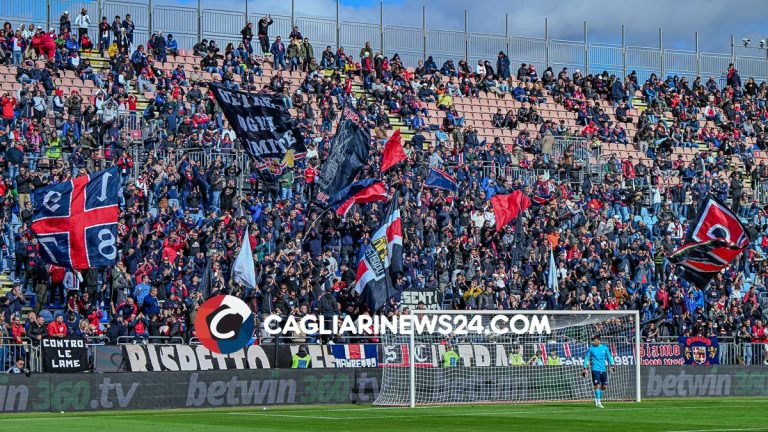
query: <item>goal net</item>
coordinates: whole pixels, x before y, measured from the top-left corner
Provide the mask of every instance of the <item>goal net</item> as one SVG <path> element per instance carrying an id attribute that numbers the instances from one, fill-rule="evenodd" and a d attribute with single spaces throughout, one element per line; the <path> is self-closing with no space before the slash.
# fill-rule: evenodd
<path id="1" fill-rule="evenodd" d="M 423 323 L 438 322 L 436 327 L 423 326 L 406 334 L 383 333 L 383 377 L 381 391 L 373 405 L 390 406 L 403 406 L 474 403 L 517 403 L 543 401 L 586 401 L 592 399 L 594 390 L 590 373 L 586 378 L 582 376 L 584 358 L 594 335 L 601 336 L 601 343 L 609 348 L 615 364 L 615 372 L 609 374 L 609 382 L 603 400 L 640 401 L 640 365 L 637 359 L 639 344 L 638 312 L 633 311 L 415 311 L 414 319 Z M 456 355 L 446 352 L 449 346 Z"/>

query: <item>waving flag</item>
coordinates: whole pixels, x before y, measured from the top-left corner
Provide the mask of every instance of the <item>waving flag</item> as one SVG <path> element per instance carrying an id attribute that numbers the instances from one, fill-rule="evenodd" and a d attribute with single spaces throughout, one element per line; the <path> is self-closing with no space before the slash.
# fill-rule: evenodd
<path id="1" fill-rule="evenodd" d="M 441 189 L 456 193 L 458 192 L 458 184 L 455 178 L 452 177 L 443 171 L 435 168 L 431 168 L 424 185 L 426 187 Z"/>
<path id="2" fill-rule="evenodd" d="M 386 186 L 380 181 L 372 179 L 366 179 L 354 183 L 339 191 L 332 195 L 328 207 L 334 208 L 337 215 L 344 216 L 354 204 L 361 204 L 379 201 L 387 201 L 389 197 Z"/>
<path id="3" fill-rule="evenodd" d="M 554 290 L 556 293 L 558 290 L 559 284 L 558 280 L 557 269 L 553 250 L 550 248 L 549 266 L 548 273 L 547 287 Z"/>
<path id="4" fill-rule="evenodd" d="M 403 234 L 399 209 L 396 196 L 391 202 L 382 225 L 372 237 L 358 266 L 355 287 L 356 292 L 362 295 L 372 312 L 376 312 L 380 308 L 385 305 L 389 298 L 396 294 L 391 275 L 403 272 L 403 246 L 402 242 Z"/>
<path id="5" fill-rule="evenodd" d="M 518 217 L 519 213 L 531 206 L 531 200 L 519 190 L 517 190 L 512 193 L 507 195 L 496 195 L 491 198 L 491 202 L 495 216 L 496 224 L 496 231 L 498 232 L 508 223 Z"/>
<path id="6" fill-rule="evenodd" d="M 706 286 L 713 277 L 725 268 L 739 255 L 746 249 L 751 239 L 743 224 L 723 203 L 712 197 L 708 197 L 701 209 L 686 239 L 686 243 L 669 257 L 671 262 L 681 266 L 684 279 L 700 287 Z"/>
<path id="7" fill-rule="evenodd" d="M 333 139 L 330 151 L 322 164 L 320 172 L 316 179 L 317 189 L 316 200 L 322 204 L 327 204 L 330 197 L 334 192 L 343 189 L 351 184 L 366 165 L 370 150 L 370 131 L 360 114 L 351 106 L 345 106 L 335 135 Z"/>
<path id="8" fill-rule="evenodd" d="M 546 194 L 537 193 L 533 195 L 533 200 L 532 198 L 533 203 L 540 205 L 542 205 L 546 204 L 555 198 L 555 195 L 550 193 Z"/>
<path id="9" fill-rule="evenodd" d="M 245 230 L 240 250 L 232 268 L 232 277 L 234 282 L 238 283 L 247 288 L 252 289 L 256 289 L 256 279 L 255 268 L 249 236 L 248 230 Z"/>
<path id="10" fill-rule="evenodd" d="M 393 166 L 406 159 L 405 153 L 403 149 L 401 136 L 399 128 L 397 129 L 385 144 L 382 160 L 382 165 L 380 171 L 383 173 Z"/>
<path id="11" fill-rule="evenodd" d="M 76 270 L 105 267 L 116 263 L 117 251 L 116 243 L 117 235 L 119 175 L 117 166 L 107 170 L 38 189 L 34 193 L 35 206 L 31 227 L 39 242 L 41 258 L 47 263 Z"/>

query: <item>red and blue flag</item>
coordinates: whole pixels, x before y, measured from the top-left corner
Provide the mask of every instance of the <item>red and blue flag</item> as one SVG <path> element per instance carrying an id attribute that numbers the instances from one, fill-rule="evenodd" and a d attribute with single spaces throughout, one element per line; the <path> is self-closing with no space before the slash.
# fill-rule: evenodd
<path id="1" fill-rule="evenodd" d="M 389 197 L 386 185 L 380 181 L 372 179 L 366 179 L 351 184 L 332 195 L 329 201 L 329 207 L 334 209 L 338 216 L 344 216 L 354 204 L 361 204 L 379 201 L 387 201 Z"/>
<path id="2" fill-rule="evenodd" d="M 35 207 L 31 225 L 31 229 L 39 241 L 41 256 L 45 262 L 67 268 L 78 270 L 104 267 L 116 264 L 117 252 L 116 241 L 117 237 L 119 176 L 117 166 L 110 169 L 38 189 L 34 194 Z"/>
<path id="3" fill-rule="evenodd" d="M 435 168 L 431 168 L 429 173 L 425 182 L 425 187 L 441 189 L 456 193 L 458 192 L 458 185 L 457 180 L 445 172 Z"/>

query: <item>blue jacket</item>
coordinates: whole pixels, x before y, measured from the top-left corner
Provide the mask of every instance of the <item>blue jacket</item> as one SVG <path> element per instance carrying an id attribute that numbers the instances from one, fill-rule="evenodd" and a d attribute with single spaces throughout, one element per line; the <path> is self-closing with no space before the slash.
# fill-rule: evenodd
<path id="1" fill-rule="evenodd" d="M 73 124 L 69 122 L 66 122 L 63 127 L 62 130 L 62 136 L 66 136 L 66 135 L 69 130 L 73 130 L 74 131 L 73 136 L 74 134 L 75 139 L 79 140 L 80 138 L 80 130 L 78 122 Z"/>
<path id="2" fill-rule="evenodd" d="M 145 66 L 146 64 L 146 57 L 143 53 L 139 52 L 141 51 L 135 50 L 131 57 L 131 60 L 134 65 Z"/>
<path id="3" fill-rule="evenodd" d="M 144 302 L 149 295 L 150 287 L 148 284 L 141 283 L 136 286 L 134 290 L 134 296 L 136 297 L 137 303 L 141 307 L 144 303 Z"/>
<path id="4" fill-rule="evenodd" d="M 621 101 L 623 98 L 625 94 L 624 90 L 623 85 L 620 79 L 616 79 L 612 86 L 612 97 L 614 101 Z"/>
<path id="5" fill-rule="evenodd" d="M 271 53 L 276 57 L 282 58 L 285 56 L 286 52 L 284 44 L 281 42 L 274 42 L 271 47 L 270 52 Z"/>
<path id="6" fill-rule="evenodd" d="M 159 314 L 160 310 L 159 303 L 157 298 L 150 295 L 147 295 L 143 300 L 143 307 L 145 315 L 150 316 Z"/>
<path id="7" fill-rule="evenodd" d="M 511 77 L 510 66 L 510 62 L 509 57 L 505 55 L 497 59 L 497 74 L 501 77 L 505 79 Z"/>
<path id="8" fill-rule="evenodd" d="M 65 46 L 69 52 L 75 51 L 79 51 L 79 44 L 77 41 L 70 38 L 66 42 Z"/>

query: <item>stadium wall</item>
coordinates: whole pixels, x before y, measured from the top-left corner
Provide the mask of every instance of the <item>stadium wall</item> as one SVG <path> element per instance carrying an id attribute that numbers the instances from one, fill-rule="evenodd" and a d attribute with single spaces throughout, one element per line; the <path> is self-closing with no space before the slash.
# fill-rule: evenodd
<path id="1" fill-rule="evenodd" d="M 328 404 L 371 403 L 378 393 L 382 372 L 377 369 L 288 369 L 192 372 L 152 372 L 136 374 L 116 373 L 94 374 L 34 374 L 28 377 L 24 375 L 0 374 L 0 412 L 19 412 L 42 411 L 59 412 L 82 411 L 229 407 L 309 404 Z"/>
<path id="2" fill-rule="evenodd" d="M 274 405 L 371 403 L 380 390 L 381 369 L 348 368 L 344 369 L 267 369 L 234 371 L 117 373 L 89 374 L 34 374 L 29 377 L 22 375 L 0 374 L 0 412 L 61 411 L 78 411 L 266 406 Z M 663 397 L 732 397 L 768 396 L 768 369 L 764 367 L 720 366 L 665 366 L 661 367 L 642 367 L 642 390 L 644 398 Z"/>

